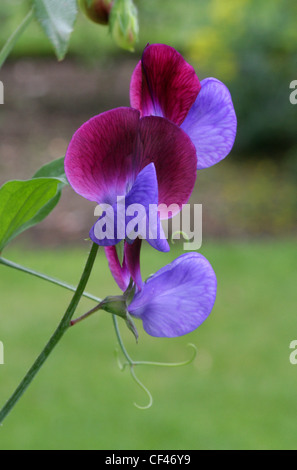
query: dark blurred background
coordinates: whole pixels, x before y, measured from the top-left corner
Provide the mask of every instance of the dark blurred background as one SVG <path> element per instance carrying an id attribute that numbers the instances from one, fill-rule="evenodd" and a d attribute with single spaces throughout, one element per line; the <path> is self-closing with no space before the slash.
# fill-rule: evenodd
<path id="1" fill-rule="evenodd" d="M 120 49 L 113 43 L 106 27 L 95 25 L 80 14 L 66 59 L 60 63 L 56 61 L 50 44 L 37 24 L 32 24 L 16 46 L 0 73 L 5 89 L 5 105 L 0 107 L 0 184 L 9 179 L 29 179 L 39 166 L 64 154 L 73 133 L 83 122 L 94 115 L 117 106 L 129 106 L 129 83 L 131 74 L 147 42 L 159 42 L 166 43 L 178 49 L 195 68 L 200 79 L 214 75 L 230 88 L 238 118 L 238 132 L 235 146 L 228 158 L 212 168 L 199 172 L 192 201 L 203 204 L 203 237 L 274 237 L 293 235 L 295 228 L 297 202 L 295 189 L 297 165 L 297 107 L 290 103 L 290 82 L 297 78 L 297 30 L 296 26 L 297 6 L 295 0 L 251 0 L 222 2 L 222 0 L 190 0 L 183 2 L 176 0 L 138 0 L 140 20 L 140 40 L 133 55 Z M 94 220 L 92 207 L 67 188 L 58 208 L 45 222 L 24 236 L 42 244 L 56 245 L 73 242 L 86 235 L 86 229 Z M 4 42 L 28 10 L 28 3 L 18 0 L 0 0 L 0 44 Z"/>

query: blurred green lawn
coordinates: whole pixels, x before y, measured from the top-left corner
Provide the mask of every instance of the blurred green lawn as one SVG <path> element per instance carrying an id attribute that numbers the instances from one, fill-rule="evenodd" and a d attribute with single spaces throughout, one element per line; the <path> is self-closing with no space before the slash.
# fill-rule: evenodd
<path id="1" fill-rule="evenodd" d="M 145 411 L 138 410 L 132 403 L 146 404 L 146 396 L 131 379 L 128 371 L 120 372 L 114 354 L 116 342 L 111 320 L 106 313 L 97 314 L 67 333 L 30 388 L 4 423 L 0 431 L 0 449 L 173 449 L 296 449 L 297 420 L 296 413 L 297 367 L 289 363 L 289 343 L 297 337 L 296 304 L 296 251 L 294 241 L 224 242 L 205 242 L 201 251 L 212 263 L 218 278 L 218 294 L 215 307 L 209 319 L 191 335 L 171 340 L 150 338 L 143 331 L 139 323 L 140 340 L 137 346 L 130 333 L 122 328 L 124 339 L 133 358 L 147 360 L 176 361 L 185 360 L 190 352 L 186 347 L 190 341 L 198 346 L 198 354 L 194 363 L 183 368 L 171 369 L 144 367 L 138 370 L 139 377 L 151 391 L 154 397 L 154 407 Z M 5 365 L 0 365 L 0 405 L 5 402 L 54 330 L 71 296 L 67 291 L 1 266 L 0 270 L 1 296 L 0 338 L 5 348 Z M 16 245 L 4 254 L 9 258 L 76 284 L 89 247 L 56 251 L 32 251 Z M 88 290 L 100 297 L 118 292 L 109 274 L 104 256 L 100 253 Z M 182 246 L 175 245 L 170 254 L 162 255 L 143 249 L 142 263 L 145 277 L 182 253 Z M 84 299 L 77 313 L 83 313 L 94 304 Z"/>

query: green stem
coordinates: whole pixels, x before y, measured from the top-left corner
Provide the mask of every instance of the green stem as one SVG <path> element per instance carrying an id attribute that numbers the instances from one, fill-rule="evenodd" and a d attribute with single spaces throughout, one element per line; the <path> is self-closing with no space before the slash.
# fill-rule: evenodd
<path id="1" fill-rule="evenodd" d="M 145 406 L 141 406 L 134 403 L 135 406 L 140 409 L 147 409 L 151 407 L 153 402 L 153 400 L 152 396 L 150 392 L 145 386 L 138 378 L 135 373 L 134 367 L 136 364 L 133 360 L 129 355 L 125 347 L 122 339 L 121 336 L 118 324 L 117 317 L 114 315 L 112 315 L 113 321 L 114 326 L 117 338 L 118 341 L 121 349 L 128 362 L 130 370 L 131 375 L 140 388 L 147 394 L 149 401 L 147 405 Z M 124 370 L 121 366 L 120 367 Z"/>
<path id="2" fill-rule="evenodd" d="M 120 333 L 117 319 L 116 315 L 112 315 L 113 322 L 117 338 L 118 341 L 121 349 L 128 362 L 130 366 L 132 366 L 134 365 L 134 361 L 133 360 L 129 355 L 125 347 Z"/>
<path id="3" fill-rule="evenodd" d="M 23 21 L 7 41 L 0 52 L 0 69 L 9 55 L 18 40 L 30 23 L 34 16 L 34 10 L 32 9 L 24 19 Z"/>
<path id="4" fill-rule="evenodd" d="M 91 310 L 86 313 L 78 318 L 74 320 L 71 321 L 70 325 L 73 326 L 74 326 L 82 321 L 100 310 L 101 310 L 102 307 L 100 306 L 103 304 L 99 303 L 99 305 L 98 305 Z"/>
<path id="5" fill-rule="evenodd" d="M 57 285 L 70 291 L 75 292 L 77 288 L 75 287 L 55 278 L 49 276 L 38 272 L 31 269 L 15 263 L 4 258 L 0 257 L 0 265 L 3 265 L 38 278 L 46 281 L 55 285 Z M 83 296 L 98 303 L 99 303 L 103 300 L 84 291 Z"/>
<path id="6" fill-rule="evenodd" d="M 75 293 L 60 323 L 55 332 L 37 359 L 13 394 L 0 412 L 0 425 L 24 393 L 35 377 L 38 372 L 52 352 L 55 347 L 64 335 L 70 326 L 70 322 L 80 301 L 83 294 L 91 273 L 99 247 L 95 243 L 93 245 L 81 278 Z"/>

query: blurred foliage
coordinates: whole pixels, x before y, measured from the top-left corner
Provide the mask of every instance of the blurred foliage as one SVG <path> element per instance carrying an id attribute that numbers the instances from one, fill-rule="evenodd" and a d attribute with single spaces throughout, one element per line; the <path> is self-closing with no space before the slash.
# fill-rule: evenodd
<path id="1" fill-rule="evenodd" d="M 216 234 L 223 236 L 242 237 L 265 236 L 293 236 L 296 232 L 296 220 L 297 206 L 296 183 L 295 177 L 290 178 L 286 169 L 279 168 L 275 161 L 260 159 L 247 162 L 243 162 L 239 165 L 235 165 L 226 160 L 223 165 L 215 166 L 208 172 L 198 173 L 197 186 L 193 197 L 196 203 L 203 203 L 204 213 L 204 223 L 203 234 Z"/>
<path id="2" fill-rule="evenodd" d="M 239 130 L 237 142 L 237 150 L 255 154 L 264 153 L 268 156 L 278 158 L 281 152 L 284 160 L 288 151 L 296 142 L 296 109 L 289 101 L 289 84 L 296 76 L 297 46 L 297 30 L 296 26 L 297 4 L 294 0 L 273 0 L 268 2 L 264 0 L 231 0 L 224 2 L 213 0 L 208 3 L 208 23 L 196 32 L 188 43 L 189 57 L 200 66 L 204 73 L 213 75 L 225 82 L 230 86 L 239 122 Z"/>
<path id="3" fill-rule="evenodd" d="M 218 296 L 213 312 L 204 324 L 188 336 L 172 339 L 152 338 L 145 334 L 139 322 L 140 339 L 137 345 L 128 330 L 120 324 L 127 349 L 132 357 L 150 360 L 180 361 L 189 358 L 188 342 L 196 344 L 198 352 L 195 362 L 189 366 L 176 369 L 148 367 L 138 368 L 137 373 L 153 394 L 154 406 L 143 413 L 134 407 L 133 402 L 146 405 L 146 396 L 133 382 L 127 371 L 123 373 L 118 369 L 114 355 L 116 343 L 111 320 L 107 313 L 98 313 L 69 332 L 45 366 L 42 372 L 0 429 L 0 449 L 77 449 L 280 449 L 295 449 L 297 428 L 296 413 L 297 366 L 289 363 L 290 344 L 296 337 L 296 280 L 295 243 L 286 241 L 258 243 L 223 242 L 218 240 L 216 244 L 205 242 L 201 251 L 211 262 L 218 278 Z M 72 295 L 60 288 L 0 266 L 1 298 L 0 332 L 5 349 L 5 365 L 0 366 L 0 404 L 4 403 L 51 334 Z M 80 249 L 52 251 L 10 248 L 9 257 L 33 268 L 62 278 L 73 284 L 77 282 L 90 245 L 83 241 Z M 104 252 L 100 252 L 87 290 L 101 297 L 119 292 L 108 271 Z M 142 269 L 144 278 L 182 253 L 175 244 L 170 253 L 161 254 L 145 246 L 142 253 Z M 93 303 L 84 298 L 79 308 L 78 315 L 93 307 Z"/>
<path id="4" fill-rule="evenodd" d="M 227 84 L 231 91 L 238 117 L 239 125 L 236 149 L 239 154 L 259 157 L 259 153 L 285 162 L 292 157 L 292 148 L 297 144 L 296 135 L 296 108 L 289 101 L 289 84 L 296 77 L 297 45 L 297 30 L 296 26 L 297 4 L 295 0 L 231 0 L 225 3 L 220 0 L 190 0 L 183 2 L 176 0 L 149 0 L 137 0 L 140 19 L 140 40 L 136 51 L 138 58 L 147 41 L 168 43 L 180 50 L 195 67 L 200 78 L 213 75 Z M 128 58 L 129 54 L 118 49 L 109 35 L 107 27 L 92 24 L 81 13 L 72 37 L 69 54 L 96 63 L 111 57 Z M 32 24 L 14 51 L 14 57 L 52 55 L 52 50 L 48 40 L 42 34 L 37 24 Z M 28 10 L 28 2 L 20 0 L 1 0 L 0 13 L 0 44 L 4 42 Z M 296 148 L 293 155 L 297 156 Z"/>

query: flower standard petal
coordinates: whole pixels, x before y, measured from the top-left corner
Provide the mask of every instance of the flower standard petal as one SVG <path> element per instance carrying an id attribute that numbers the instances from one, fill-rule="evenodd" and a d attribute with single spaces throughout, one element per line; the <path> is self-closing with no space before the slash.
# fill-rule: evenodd
<path id="1" fill-rule="evenodd" d="M 132 76 L 130 88 L 130 99 L 132 107 L 140 110 L 142 116 L 153 115 L 165 117 L 178 125 L 182 123 L 195 100 L 200 90 L 201 86 L 198 78 L 192 66 L 188 64 L 182 56 L 173 48 L 169 46 L 161 44 L 153 44 L 146 47 L 143 53 L 142 59 L 136 67 Z"/>
<path id="2" fill-rule="evenodd" d="M 139 136 L 136 151 L 136 158 L 138 159 L 140 168 L 142 168 L 152 161 L 155 165 L 158 183 L 159 203 L 167 206 L 176 205 L 176 209 L 173 211 L 172 216 L 182 209 L 183 204 L 187 203 L 193 190 L 197 176 L 196 167 L 197 163 L 196 150 L 188 135 L 178 126 L 166 119 L 160 117 L 151 116 L 140 119 Z M 161 220 L 164 216 L 161 210 Z M 168 217 L 167 212 L 164 217 Z"/>
<path id="3" fill-rule="evenodd" d="M 88 121 L 74 134 L 67 151 L 65 161 L 65 170 L 69 183 L 77 193 L 89 200 L 114 205 L 118 196 L 124 196 L 131 188 L 139 172 L 150 163 L 154 163 L 158 180 L 159 202 L 167 205 L 176 204 L 181 208 L 183 204 L 187 202 L 192 192 L 196 177 L 196 150 L 188 135 L 176 125 L 165 119 L 151 116 L 141 119 L 138 111 L 130 108 L 117 108 L 97 116 Z"/>
<path id="4" fill-rule="evenodd" d="M 200 83 L 193 69 L 176 50 L 168 46 L 160 44 L 147 45 L 143 53 L 142 61 L 138 63 L 132 75 L 130 87 L 130 98 L 131 106 L 139 110 L 142 116 L 151 115 L 163 116 L 181 126 L 191 138 L 196 148 L 198 161 L 197 169 L 207 168 L 215 164 L 227 156 L 232 149 L 235 139 L 237 127 L 237 121 L 230 93 L 225 85 L 217 79 L 211 78 L 205 79 Z M 194 96 L 195 84 L 194 76 L 199 84 L 199 88 L 193 101 L 190 100 Z"/>
<path id="5" fill-rule="evenodd" d="M 109 207 L 106 213 L 110 216 L 114 215 L 113 209 L 118 197 L 122 198 L 126 196 L 143 202 L 144 197 L 147 206 L 151 204 L 156 205 L 174 206 L 174 210 L 170 211 L 170 216 L 174 216 L 188 200 L 194 187 L 196 176 L 196 150 L 189 137 L 180 127 L 166 119 L 153 116 L 140 119 L 139 111 L 129 108 L 119 108 L 97 116 L 86 123 L 75 133 L 68 148 L 65 160 L 65 171 L 71 185 L 76 192 L 86 198 Z M 121 288 L 126 285 L 128 275 L 124 267 L 118 262 L 115 250 L 107 250 L 109 261 L 117 281 Z M 147 240 L 156 248 L 162 251 L 168 251 L 169 246 L 166 240 L 161 237 L 161 226 L 157 220 L 157 239 Z M 102 243 L 100 238 L 100 245 L 111 246 L 126 237 L 126 217 L 124 236 L 117 237 L 116 228 L 113 224 L 111 230 L 113 241 L 109 243 Z M 93 227 L 90 234 L 95 243 L 97 238 Z M 160 218 L 168 217 L 168 210 L 166 212 Z M 154 168 L 153 172 L 148 170 L 150 166 Z"/>
<path id="6" fill-rule="evenodd" d="M 169 265 L 164 267 L 146 281 L 141 290 L 134 298 L 128 308 L 130 314 L 141 319 L 146 332 L 152 336 L 161 337 L 174 337 L 184 335 L 194 330 L 202 324 L 209 315 L 215 303 L 217 282 L 215 274 L 208 260 L 198 253 L 189 253 L 179 257 Z"/>
<path id="7" fill-rule="evenodd" d="M 69 183 L 77 193 L 89 200 L 99 203 L 107 203 L 113 205 L 116 201 L 117 196 L 126 194 L 127 180 L 134 178 L 133 164 L 135 144 L 137 136 L 140 116 L 138 111 L 130 108 L 117 108 L 94 117 L 87 122 L 74 134 L 67 151 L 65 161 L 65 170 Z"/>
<path id="8" fill-rule="evenodd" d="M 209 167 L 215 164 L 227 156 L 232 149 L 235 139 L 237 127 L 237 121 L 235 112 L 230 93 L 225 85 L 217 79 L 211 78 L 207 78 L 201 82 L 202 88 L 194 104 L 191 108 L 186 118 L 181 126 L 190 137 L 196 148 L 198 162 L 197 169 L 201 169 Z"/>

